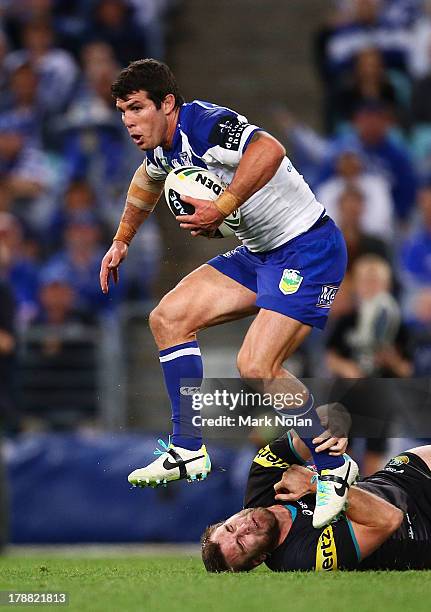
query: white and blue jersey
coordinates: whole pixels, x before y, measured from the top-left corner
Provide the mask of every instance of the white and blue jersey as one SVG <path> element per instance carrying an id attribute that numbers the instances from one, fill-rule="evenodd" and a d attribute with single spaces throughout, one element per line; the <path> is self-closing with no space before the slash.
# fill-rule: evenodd
<path id="1" fill-rule="evenodd" d="M 235 234 L 243 243 L 237 249 L 211 259 L 208 264 L 256 293 L 256 306 L 278 312 L 309 325 L 323 328 L 333 301 L 346 269 L 346 248 L 340 231 L 326 215 L 324 208 L 316 199 L 308 185 L 286 156 L 272 179 L 241 206 L 241 222 Z M 230 183 L 252 137 L 260 128 L 247 122 L 246 118 L 229 109 L 200 101 L 182 104 L 171 149 L 166 150 L 160 147 L 147 152 L 146 169 L 149 176 L 156 180 L 164 180 L 169 172 L 176 167 L 193 165 L 205 168 L 216 174 L 224 183 Z"/>
<path id="2" fill-rule="evenodd" d="M 146 169 L 149 176 L 156 180 L 164 180 L 169 171 L 176 167 L 191 165 L 203 167 L 213 172 L 225 183 L 230 183 L 253 134 L 261 129 L 256 126 L 248 123 L 245 117 L 227 108 L 196 100 L 182 105 L 171 149 L 167 150 L 160 147 L 147 152 Z M 289 159 L 285 158 L 274 176 L 267 184 L 241 205 L 241 223 L 235 234 L 249 250 L 255 252 L 263 252 L 276 248 L 308 230 L 322 215 L 324 210 L 303 178 L 295 169 Z"/>

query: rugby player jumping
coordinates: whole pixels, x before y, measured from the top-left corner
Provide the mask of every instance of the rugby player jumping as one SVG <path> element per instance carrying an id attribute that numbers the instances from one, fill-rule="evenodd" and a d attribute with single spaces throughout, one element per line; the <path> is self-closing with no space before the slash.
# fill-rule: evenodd
<path id="1" fill-rule="evenodd" d="M 294 395 L 299 394 L 303 400 L 296 413 L 307 413 L 318 429 L 316 438 L 298 430 L 311 452 L 319 474 L 313 523 L 316 528 L 325 525 L 343 509 L 349 486 L 357 476 L 357 464 L 347 456 L 335 456 L 328 451 L 316 452 L 322 427 L 315 410 L 314 399 L 303 384 L 283 368 L 283 363 L 302 343 L 314 326 L 323 330 L 331 306 L 346 269 L 346 247 L 341 233 L 285 154 L 285 149 L 277 140 L 230 109 L 198 100 L 185 103 L 172 72 L 165 64 L 151 59 L 135 61 L 122 71 L 111 89 L 129 135 L 146 157 L 135 173 L 130 185 L 123 214 L 111 247 L 103 259 L 100 274 L 101 289 L 107 294 L 110 277 L 117 281 L 119 267 L 138 228 L 153 210 L 162 192 L 165 178 L 173 168 L 188 165 L 200 166 L 214 172 L 229 186 L 214 202 L 183 197 L 184 201 L 195 206 L 195 214 L 177 218 L 181 227 L 195 235 L 212 236 L 227 215 L 240 208 L 241 222 L 236 234 L 242 245 L 234 250 L 214 258 L 187 276 L 161 300 L 150 316 L 150 326 L 160 352 L 160 360 L 172 409 L 173 433 L 170 445 L 165 445 L 156 461 L 131 473 L 128 481 L 139 486 L 156 485 L 183 478 L 205 478 L 212 466 L 199 429 L 193 425 L 192 398 L 181 396 L 181 379 L 202 380 L 203 372 L 201 355 L 196 336 L 197 332 L 214 325 L 256 314 L 242 345 L 237 362 L 241 378 L 263 380 L 266 391 L 282 384 Z"/>

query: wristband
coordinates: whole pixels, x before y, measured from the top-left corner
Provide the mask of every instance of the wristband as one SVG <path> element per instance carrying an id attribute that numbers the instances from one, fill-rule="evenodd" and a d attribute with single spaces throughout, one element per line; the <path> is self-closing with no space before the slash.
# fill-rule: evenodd
<path id="1" fill-rule="evenodd" d="M 136 229 L 134 229 L 128 222 L 121 221 L 119 225 L 116 233 L 113 239 L 113 241 L 117 240 L 125 243 L 129 246 L 132 240 L 136 233 Z"/>
<path id="2" fill-rule="evenodd" d="M 226 217 L 239 208 L 242 203 L 241 199 L 236 196 L 232 193 L 226 190 L 213 202 L 217 209 Z"/>

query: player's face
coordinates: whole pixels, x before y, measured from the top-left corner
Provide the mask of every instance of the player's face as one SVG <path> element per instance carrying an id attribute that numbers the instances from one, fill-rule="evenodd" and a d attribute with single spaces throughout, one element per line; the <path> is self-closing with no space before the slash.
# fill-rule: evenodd
<path id="1" fill-rule="evenodd" d="M 256 566 L 263 562 L 267 553 L 275 549 L 278 544 L 280 533 L 278 522 L 273 513 L 264 508 L 245 509 L 232 516 L 216 529 L 212 535 L 211 540 L 218 543 L 227 562 L 234 571 L 250 560 L 254 560 Z"/>
<path id="2" fill-rule="evenodd" d="M 153 101 L 148 98 L 147 92 L 141 90 L 130 95 L 127 100 L 117 99 L 116 106 L 121 111 L 123 122 L 131 138 L 140 149 L 144 151 L 156 148 L 165 142 L 168 128 L 168 118 L 164 102 L 159 110 Z"/>

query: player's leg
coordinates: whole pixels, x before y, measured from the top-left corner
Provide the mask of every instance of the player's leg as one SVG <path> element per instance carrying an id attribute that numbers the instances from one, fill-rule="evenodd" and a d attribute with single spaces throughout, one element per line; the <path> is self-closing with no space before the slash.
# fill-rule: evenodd
<path id="1" fill-rule="evenodd" d="M 315 411 L 314 399 L 305 384 L 283 367 L 283 363 L 302 343 L 311 331 L 312 327 L 285 315 L 262 308 L 250 327 L 238 356 L 238 367 L 243 378 L 262 380 L 262 386 L 264 390 L 272 394 L 278 393 L 286 396 L 289 401 L 291 397 L 297 399 L 288 402 L 281 412 L 289 416 L 302 415 L 312 419 L 314 428 L 302 431 L 296 426 L 297 434 L 307 434 L 305 441 L 313 454 L 314 446 L 309 439 L 319 435 L 325 431 Z M 314 453 L 313 458 L 318 469 L 333 468 L 338 467 L 345 462 L 341 457 L 333 457 L 326 453 L 318 454 Z"/>
<path id="2" fill-rule="evenodd" d="M 310 450 L 319 473 L 321 492 L 318 488 L 316 510 L 316 521 L 325 523 L 342 511 L 349 486 L 356 479 L 358 472 L 357 465 L 346 455 L 339 457 L 330 456 L 328 452 L 316 453 L 312 439 L 321 434 L 325 429 L 321 424 L 315 409 L 314 399 L 304 384 L 283 367 L 283 362 L 296 350 L 309 334 L 312 327 L 280 313 L 261 309 L 250 327 L 238 356 L 238 366 L 241 376 L 246 379 L 251 379 L 251 385 L 258 384 L 262 392 L 289 398 L 299 398 L 296 402 L 288 402 L 283 410 L 284 415 L 300 415 L 311 419 L 313 423 L 312 430 L 295 426 L 295 430 Z M 338 494 L 333 495 L 333 482 L 339 485 L 335 491 L 342 491 L 342 495 Z"/>
<path id="3" fill-rule="evenodd" d="M 203 374 L 202 360 L 196 336 L 199 330 L 252 314 L 258 310 L 255 305 L 256 293 L 210 266 L 205 264 L 185 277 L 175 288 L 166 295 L 150 315 L 150 326 L 160 352 L 160 360 L 171 402 L 173 426 L 172 444 L 195 451 L 202 446 L 201 429 L 194 425 L 192 420 L 195 413 L 192 408 L 192 398 L 184 394 L 184 387 L 200 387 Z"/>
<path id="4" fill-rule="evenodd" d="M 254 314 L 257 310 L 255 305 L 256 293 L 209 265 L 203 265 L 183 279 L 173 290 L 166 295 L 150 315 L 150 326 L 160 351 L 160 360 L 171 405 L 173 428 L 170 447 L 164 447 L 156 460 L 148 466 L 134 471 L 129 477 L 130 483 L 144 486 L 148 484 L 155 485 L 171 480 L 182 478 L 205 477 L 210 470 L 210 462 L 205 448 L 202 444 L 201 430 L 194 422 L 193 393 L 202 382 L 203 370 L 201 354 L 196 338 L 196 333 L 201 329 Z M 253 277 L 244 280 L 253 288 Z"/>
<path id="5" fill-rule="evenodd" d="M 344 240 L 340 231 L 328 217 L 319 220 L 312 229 L 271 252 L 254 255 L 261 261 L 257 268 L 257 294 L 256 305 L 262 309 L 251 327 L 240 356 L 240 363 L 246 364 L 246 375 L 259 372 L 276 380 L 283 377 L 288 378 L 291 389 L 297 387 L 301 393 L 302 382 L 292 380 L 291 375 L 282 370 L 281 358 L 291 355 L 306 334 L 303 327 L 324 329 L 333 300 L 344 276 L 347 262 L 347 255 Z M 352 477 L 356 478 L 357 466 L 343 458 L 331 457 L 328 451 L 316 453 L 309 430 L 297 432 L 310 449 L 319 472 L 319 484 L 313 523 L 316 528 L 327 523 L 342 509 Z M 305 408 L 313 423 L 313 436 L 321 425 L 314 404 L 314 397 L 306 392 L 306 405 L 298 409 L 303 413 Z"/>
<path id="6" fill-rule="evenodd" d="M 292 378 L 304 389 L 304 385 L 290 374 L 283 366 L 284 361 L 295 352 L 312 330 L 311 326 L 277 312 L 261 309 L 248 330 L 238 356 L 237 362 L 238 368 L 242 377 L 252 379 L 261 379 Z"/>
<path id="7" fill-rule="evenodd" d="M 163 297 L 158 306 L 151 312 L 149 321 L 151 330 L 160 352 L 176 344 L 195 341 L 197 332 L 203 329 L 254 314 L 258 311 L 255 303 L 256 299 L 256 292 L 239 283 L 208 264 L 204 264 L 186 276 L 176 287 Z"/>
<path id="8" fill-rule="evenodd" d="M 309 409 L 305 406 L 309 401 L 310 394 L 306 386 L 298 379 L 283 367 L 283 362 L 293 354 L 311 332 L 312 327 L 285 315 L 265 309 L 261 309 L 247 333 L 237 358 L 237 364 L 241 377 L 249 380 L 252 387 L 259 387 L 260 392 L 274 395 L 279 393 L 283 395 L 288 394 L 298 398 L 298 407 L 301 414 Z M 295 406 L 291 406 L 291 411 L 287 405 L 281 412 L 285 414 L 293 415 Z"/>
<path id="9" fill-rule="evenodd" d="M 301 430 L 298 425 L 295 430 L 302 437 L 312 453 L 314 461 L 318 470 L 330 468 L 336 468 L 344 464 L 344 458 L 330 456 L 329 453 L 315 453 L 311 439 L 320 435 L 324 430 L 316 413 L 314 399 L 305 384 L 283 367 L 283 362 L 295 352 L 311 331 L 312 327 L 280 313 L 261 309 L 248 331 L 238 356 L 238 368 L 243 378 L 252 379 L 257 383 L 261 381 L 260 386 L 264 392 L 286 396 L 289 401 L 291 397 L 297 399 L 288 402 L 282 410 L 283 414 L 290 416 L 306 416 L 313 420 L 313 428 Z"/>

